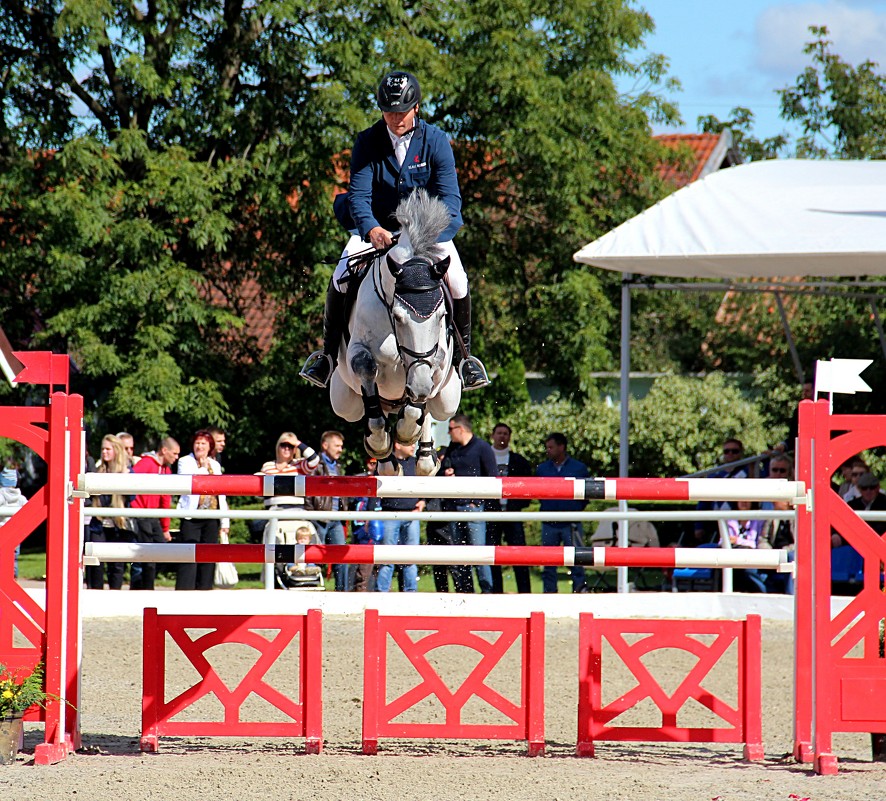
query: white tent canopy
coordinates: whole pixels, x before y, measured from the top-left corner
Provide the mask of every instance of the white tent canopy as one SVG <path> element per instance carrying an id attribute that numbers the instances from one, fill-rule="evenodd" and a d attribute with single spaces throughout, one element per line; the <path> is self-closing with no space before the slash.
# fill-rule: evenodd
<path id="1" fill-rule="evenodd" d="M 581 249 L 573 257 L 579 262 L 619 272 L 686 278 L 738 279 L 756 277 L 886 275 L 886 161 L 771 160 L 739 165 L 713 173 L 685 187 Z"/>

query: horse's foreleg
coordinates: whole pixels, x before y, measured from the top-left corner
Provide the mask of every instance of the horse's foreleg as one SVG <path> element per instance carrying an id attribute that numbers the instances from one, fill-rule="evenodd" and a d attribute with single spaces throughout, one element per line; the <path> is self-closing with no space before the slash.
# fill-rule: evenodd
<path id="1" fill-rule="evenodd" d="M 418 449 L 416 453 L 416 474 L 420 476 L 432 476 L 436 474 L 440 467 L 440 462 L 434 447 L 432 432 L 432 419 L 430 415 L 426 415 L 422 424 Z"/>
<path id="2" fill-rule="evenodd" d="M 365 414 L 365 422 L 364 445 L 366 452 L 371 456 L 379 460 L 383 460 L 390 456 L 393 446 L 392 440 L 386 428 L 386 420 L 381 405 L 377 387 L 374 384 L 372 394 L 368 394 L 365 388 L 362 390 Z"/>
<path id="3" fill-rule="evenodd" d="M 402 409 L 398 417 L 395 432 L 396 441 L 401 444 L 410 445 L 416 442 L 421 434 L 424 423 L 427 418 L 424 404 L 416 405 L 408 402 Z"/>
<path id="4" fill-rule="evenodd" d="M 386 429 L 386 419 L 382 409 L 377 385 L 378 365 L 371 352 L 364 346 L 353 341 L 348 355 L 350 369 L 360 382 L 365 424 L 364 445 L 366 452 L 377 459 L 383 459 L 390 455 L 392 448 L 391 438 Z"/>

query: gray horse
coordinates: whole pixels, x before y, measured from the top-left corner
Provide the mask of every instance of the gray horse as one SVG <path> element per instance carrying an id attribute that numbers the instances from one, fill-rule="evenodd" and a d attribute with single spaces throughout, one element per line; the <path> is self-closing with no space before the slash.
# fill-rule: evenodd
<path id="1" fill-rule="evenodd" d="M 419 189 L 398 205 L 396 216 L 402 228 L 398 244 L 386 256 L 375 258 L 362 282 L 349 321 L 349 341 L 341 346 L 336 369 L 330 382 L 330 397 L 334 413 L 348 421 L 366 420 L 364 443 L 367 453 L 379 459 L 379 474 L 392 475 L 400 469 L 390 458 L 394 435 L 397 441 L 408 445 L 418 441 L 417 475 L 434 475 L 440 467 L 432 442 L 431 419 L 446 420 L 456 412 L 461 398 L 461 381 L 452 366 L 453 344 L 447 329 L 443 280 L 450 261 L 442 257 L 435 241 L 450 222 L 449 211 L 442 202 Z M 397 417 L 391 433 L 388 429 L 387 417 Z"/>

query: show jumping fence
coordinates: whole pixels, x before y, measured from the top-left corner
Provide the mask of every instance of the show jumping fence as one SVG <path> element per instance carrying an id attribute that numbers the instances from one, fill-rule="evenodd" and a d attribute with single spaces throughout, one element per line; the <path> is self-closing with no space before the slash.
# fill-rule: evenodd
<path id="1" fill-rule="evenodd" d="M 83 474 L 82 398 L 53 392 L 49 407 L 6 408 L 0 422 L 0 435 L 26 445 L 49 464 L 48 482 L 0 531 L 0 661 L 13 667 L 29 667 L 44 659 L 50 700 L 45 711 L 31 710 L 28 717 L 45 721 L 45 738 L 35 751 L 38 765 L 62 759 L 80 743 L 79 698 L 80 659 L 79 608 L 83 548 L 80 499 L 84 493 L 113 492 L 271 495 L 278 494 L 390 497 L 412 494 L 424 497 L 644 500 L 786 500 L 797 504 L 796 624 L 794 755 L 798 761 L 813 763 L 817 773 L 835 773 L 838 760 L 831 750 L 834 731 L 886 731 L 886 662 L 879 654 L 879 625 L 886 612 L 879 565 L 886 562 L 886 543 L 835 494 L 829 480 L 844 460 L 866 448 L 886 446 L 886 416 L 831 415 L 827 401 L 801 402 L 796 481 L 691 479 L 562 479 L 541 484 L 539 479 L 417 479 L 400 477 L 359 479 L 303 477 L 295 480 L 261 476 L 163 477 L 123 477 Z M 864 586 L 842 613 L 831 616 L 830 539 L 833 528 L 864 558 Z M 12 578 L 12 552 L 35 527 L 47 524 L 46 604 L 41 608 Z M 558 561 L 589 559 L 594 564 L 614 564 L 643 556 L 592 550 L 557 553 Z M 214 552 L 211 560 L 238 561 L 231 550 Z M 500 565 L 506 554 L 495 549 L 482 557 Z M 272 556 L 259 546 L 253 557 L 260 562 Z M 356 561 L 359 553 L 345 551 L 341 555 Z M 376 560 L 376 550 L 358 558 Z M 385 552 L 385 563 L 398 561 Z M 315 558 L 307 548 L 301 558 Z"/>

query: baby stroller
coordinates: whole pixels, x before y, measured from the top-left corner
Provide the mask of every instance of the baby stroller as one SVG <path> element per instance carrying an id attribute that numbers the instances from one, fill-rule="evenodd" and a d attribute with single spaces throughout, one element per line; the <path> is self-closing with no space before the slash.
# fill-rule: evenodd
<path id="1" fill-rule="evenodd" d="M 282 589 L 287 589 L 321 591 L 325 590 L 322 566 L 314 564 L 275 563 L 274 569 L 275 581 L 275 587 Z M 307 521 L 289 520 L 281 520 L 275 536 L 276 544 L 296 545 L 296 531 L 304 526 L 311 531 L 311 545 L 321 545 L 319 537 L 313 524 Z"/>

